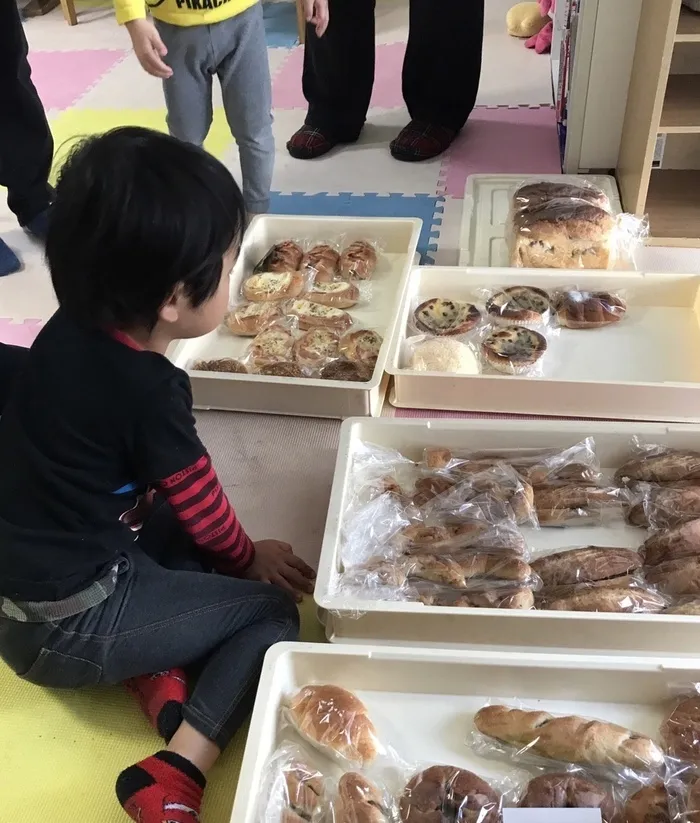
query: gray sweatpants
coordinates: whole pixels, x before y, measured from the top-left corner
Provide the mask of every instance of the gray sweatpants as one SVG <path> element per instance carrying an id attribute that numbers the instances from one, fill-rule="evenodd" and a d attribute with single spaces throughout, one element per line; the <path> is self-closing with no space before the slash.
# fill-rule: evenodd
<path id="1" fill-rule="evenodd" d="M 263 20 L 262 4 L 258 2 L 243 13 L 215 24 L 185 27 L 154 21 L 168 52 L 165 60 L 174 72 L 163 84 L 167 111 L 167 125 L 172 136 L 197 145 L 202 145 L 209 131 L 213 118 L 212 87 L 213 76 L 217 76 L 221 85 L 225 114 L 232 133 L 239 147 L 244 199 L 249 213 L 268 212 L 275 152 L 272 125 L 271 83 Z"/>

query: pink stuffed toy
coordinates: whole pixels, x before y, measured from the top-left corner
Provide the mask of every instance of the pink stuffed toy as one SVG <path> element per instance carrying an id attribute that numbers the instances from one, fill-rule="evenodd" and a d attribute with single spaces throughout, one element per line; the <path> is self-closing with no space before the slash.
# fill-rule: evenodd
<path id="1" fill-rule="evenodd" d="M 549 22 L 543 27 L 539 33 L 528 39 L 525 43 L 526 48 L 535 49 L 537 54 L 542 54 L 550 52 L 551 48 L 553 33 L 553 21 L 549 19 Z M 538 0 L 542 17 L 548 16 L 554 10 L 555 0 Z"/>

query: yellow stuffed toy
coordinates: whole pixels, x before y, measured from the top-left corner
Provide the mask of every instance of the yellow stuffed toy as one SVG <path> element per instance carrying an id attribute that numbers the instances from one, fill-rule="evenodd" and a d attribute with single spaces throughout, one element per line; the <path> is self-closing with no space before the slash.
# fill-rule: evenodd
<path id="1" fill-rule="evenodd" d="M 510 36 L 521 38 L 529 38 L 538 34 L 541 30 L 549 21 L 549 17 L 543 17 L 540 10 L 540 6 L 538 2 L 520 2 L 508 11 L 506 19 L 507 31 Z"/>

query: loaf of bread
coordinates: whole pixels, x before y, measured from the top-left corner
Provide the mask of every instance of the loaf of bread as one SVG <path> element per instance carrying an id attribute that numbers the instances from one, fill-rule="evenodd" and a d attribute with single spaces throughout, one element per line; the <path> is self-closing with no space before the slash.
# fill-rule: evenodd
<path id="1" fill-rule="evenodd" d="M 638 590 L 640 586 L 640 576 L 633 573 L 593 582 L 546 587 L 539 590 L 536 599 L 538 609 L 549 609 L 551 602 L 566 600 L 580 594 L 590 592 L 596 589 L 615 589 L 620 597 L 622 590 Z"/>
<path id="2" fill-rule="evenodd" d="M 615 812 L 615 803 L 610 790 L 592 781 L 568 772 L 542 774 L 529 782 L 518 804 L 520 808 L 600 808 L 603 823 L 612 823 Z"/>
<path id="3" fill-rule="evenodd" d="M 688 823 L 700 823 L 700 778 L 693 778 L 688 785 L 685 801 L 685 818 Z"/>
<path id="4" fill-rule="evenodd" d="M 626 586 L 619 588 L 610 588 L 594 584 L 570 595 L 547 601 L 546 608 L 550 610 L 620 613 L 658 613 L 664 610 L 669 603 L 663 596 L 652 590 L 640 587 L 633 588 Z"/>
<path id="5" fill-rule="evenodd" d="M 616 481 L 626 483 L 633 481 L 639 481 L 653 483 L 670 483 L 679 481 L 700 479 L 700 453 L 677 450 L 667 450 L 660 453 L 655 453 L 630 460 L 621 467 L 615 474 Z"/>
<path id="6" fill-rule="evenodd" d="M 653 534 L 645 542 L 640 550 L 646 566 L 655 566 L 665 562 L 690 557 L 700 557 L 700 518 L 670 529 Z"/>
<path id="7" fill-rule="evenodd" d="M 417 774 L 407 783 L 399 802 L 400 815 L 402 823 L 498 823 L 500 816 L 501 798 L 488 783 L 474 773 L 452 766 L 433 766 Z"/>
<path id="8" fill-rule="evenodd" d="M 648 489 L 645 501 L 634 506 L 629 510 L 627 518 L 631 525 L 647 528 L 660 529 L 672 528 L 684 522 L 700 517 L 700 485 L 667 485 Z"/>
<path id="9" fill-rule="evenodd" d="M 694 599 L 690 598 L 678 603 L 664 610 L 663 614 L 668 614 L 692 616 L 700 616 L 700 599 Z"/>
<path id="10" fill-rule="evenodd" d="M 664 594 L 680 596 L 687 595 L 700 595 L 700 557 L 687 557 L 681 559 L 668 561 L 646 569 L 645 575 L 647 582 L 655 586 Z"/>
<path id="11" fill-rule="evenodd" d="M 679 701 L 663 723 L 660 730 L 661 739 L 666 753 L 677 759 L 695 764 L 700 766 L 700 697 L 696 695 Z"/>
<path id="12" fill-rule="evenodd" d="M 511 266 L 527 268 L 549 268 L 570 269 L 574 268 L 601 269 L 613 268 L 616 262 L 616 221 L 607 211 L 591 204 L 573 200 L 552 200 L 515 213 L 513 217 L 511 248 Z"/>
<path id="13" fill-rule="evenodd" d="M 663 752 L 650 738 L 614 724 L 575 716 L 555 716 L 543 711 L 526 711 L 502 705 L 492 705 L 483 708 L 476 713 L 474 720 L 476 728 L 483 734 L 519 748 L 526 747 L 528 751 L 546 758 L 567 763 L 596 766 L 626 767 L 641 772 L 652 771 L 664 764 Z"/>
<path id="14" fill-rule="evenodd" d="M 463 588 L 479 580 L 501 581 L 525 584 L 533 578 L 531 566 L 519 557 L 506 552 L 495 553 L 467 551 L 443 556 L 414 554 L 403 561 L 408 578 L 413 577 L 456 588 Z"/>
<path id="15" fill-rule="evenodd" d="M 611 212 L 611 206 L 609 198 L 605 192 L 597 186 L 582 180 L 580 183 L 571 183 L 552 180 L 541 180 L 527 183 L 519 187 L 514 194 L 512 204 L 515 211 L 536 207 L 553 200 L 567 200 L 580 201 Z"/>
<path id="16" fill-rule="evenodd" d="M 378 754 L 378 743 L 375 729 L 365 706 L 357 696 L 345 689 L 334 685 L 311 685 L 303 688 L 288 701 L 286 714 L 290 723 L 304 739 L 319 749 L 341 761 L 364 767 L 372 763 Z"/>
<path id="17" fill-rule="evenodd" d="M 360 774 L 350 772 L 342 776 L 338 785 L 337 801 L 333 805 L 333 823 L 392 823 L 391 811 L 380 790 L 375 785 Z"/>
<path id="18" fill-rule="evenodd" d="M 496 548 L 510 551 L 521 556 L 525 554 L 526 543 L 524 538 L 517 528 L 504 528 L 496 529 L 486 522 L 474 520 L 457 525 L 439 526 L 427 526 L 413 525 L 405 527 L 398 534 L 397 541 L 402 551 L 408 553 L 425 553 L 438 554 L 447 552 L 452 553 L 461 549 L 472 548 Z"/>
<path id="19" fill-rule="evenodd" d="M 534 490 L 534 502 L 539 520 L 541 525 L 560 525 L 575 524 L 579 521 L 600 518 L 604 509 L 612 509 L 618 505 L 619 493 L 617 489 L 584 484 L 559 483 L 551 485 L 537 486 Z"/>
<path id="20" fill-rule="evenodd" d="M 626 575 L 640 568 L 642 564 L 641 558 L 636 551 L 620 548 L 603 548 L 591 546 L 590 547 L 559 552 L 536 559 L 532 563 L 532 569 L 541 577 L 544 587 L 563 586 L 599 581 Z"/>
<path id="21" fill-rule="evenodd" d="M 622 816 L 622 823 L 670 823 L 670 817 L 668 797 L 665 787 L 662 783 L 655 783 L 641 789 L 635 793 L 627 800 Z"/>

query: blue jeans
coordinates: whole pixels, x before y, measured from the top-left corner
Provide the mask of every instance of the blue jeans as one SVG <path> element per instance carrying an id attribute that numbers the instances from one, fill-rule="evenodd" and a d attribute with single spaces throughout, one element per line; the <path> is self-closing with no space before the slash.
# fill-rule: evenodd
<path id="1" fill-rule="evenodd" d="M 183 666 L 195 683 L 182 714 L 187 722 L 223 749 L 251 710 L 265 653 L 273 644 L 298 638 L 299 614 L 292 598 L 274 586 L 212 574 L 205 571 L 166 503 L 147 521 L 134 548 L 120 558 L 117 588 L 104 602 L 73 617 L 46 623 L 17 622 L 0 616 L 0 656 L 18 675 L 35 684 L 57 688 L 73 688 L 118 683 L 132 677 Z"/>

